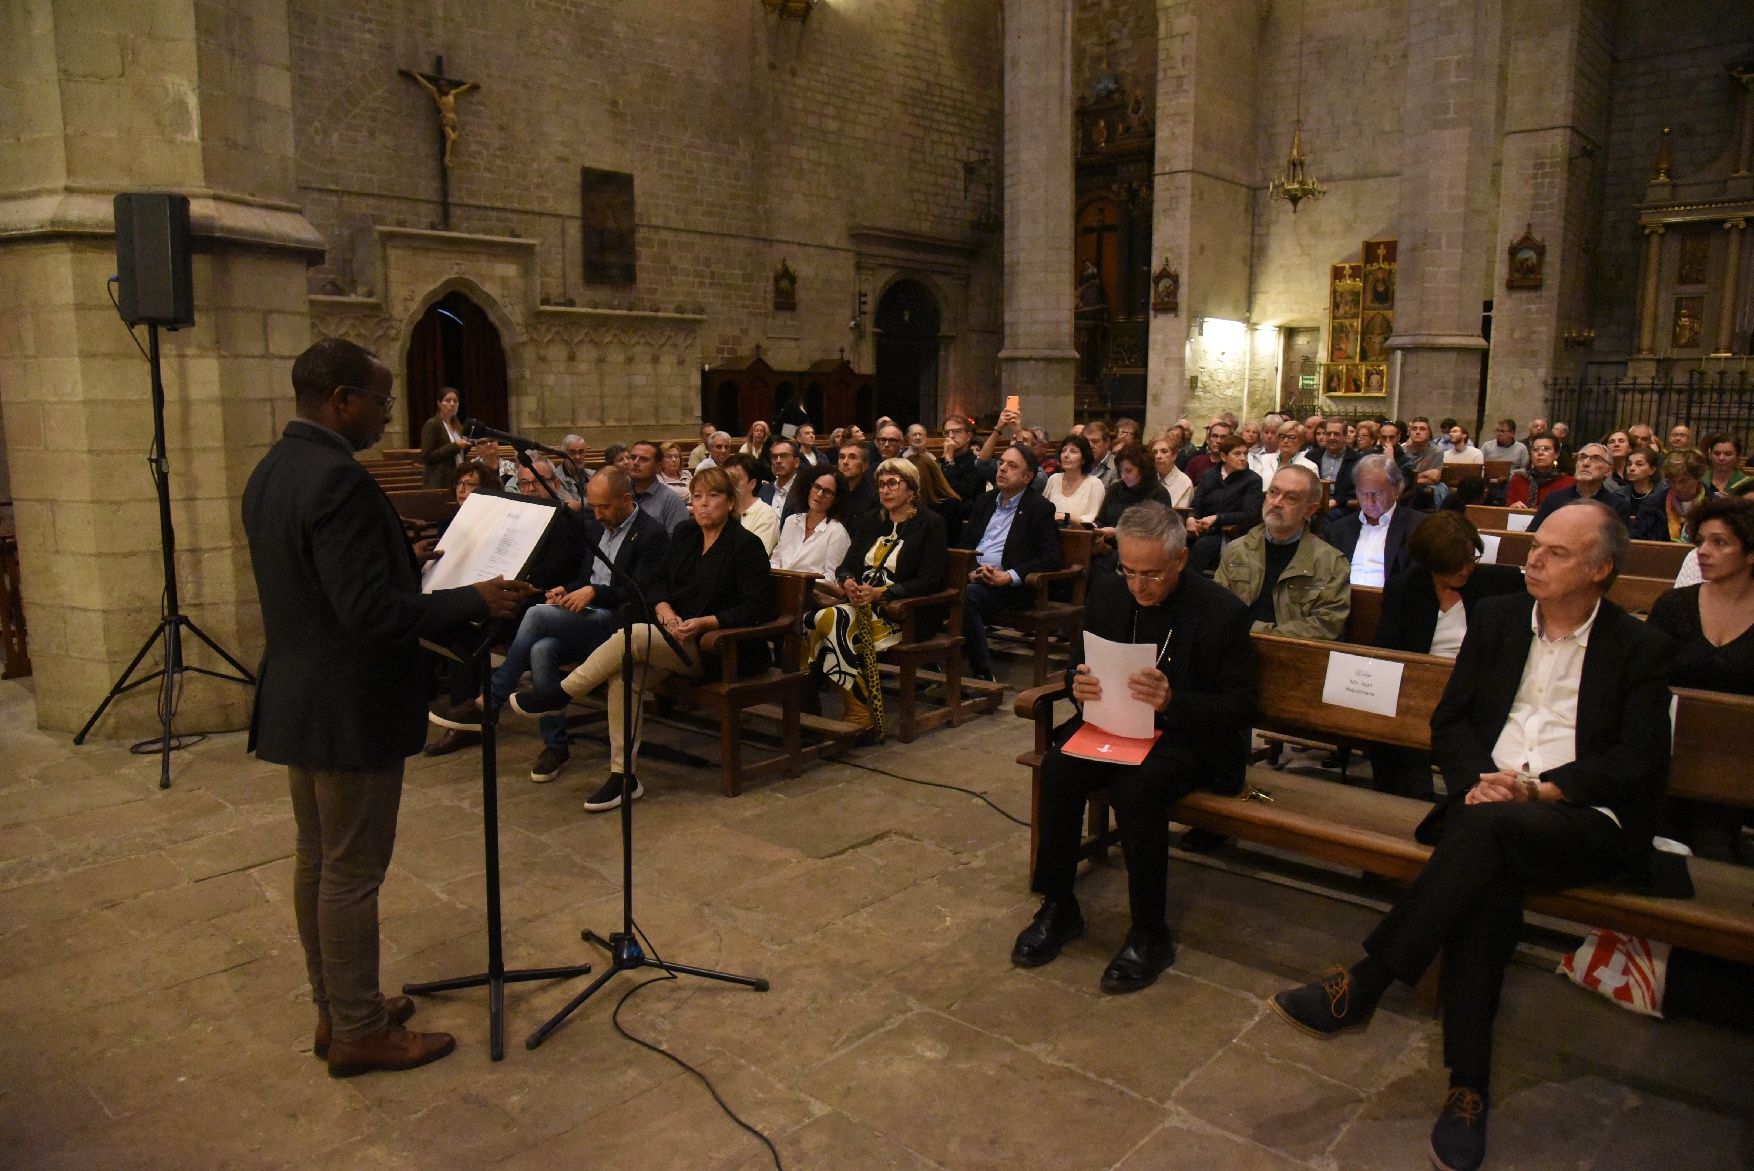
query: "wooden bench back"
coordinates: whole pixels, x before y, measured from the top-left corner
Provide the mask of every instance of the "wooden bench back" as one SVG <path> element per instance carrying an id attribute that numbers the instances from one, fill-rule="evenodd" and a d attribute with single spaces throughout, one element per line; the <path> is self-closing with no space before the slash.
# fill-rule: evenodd
<path id="1" fill-rule="evenodd" d="M 1674 743 L 1669 789 L 1671 795 L 1754 809 L 1754 783 L 1749 782 L 1747 740 L 1754 723 L 1754 697 L 1677 688 L 1672 691 L 1677 698 Z"/>
<path id="2" fill-rule="evenodd" d="M 1514 513 L 1530 515 L 1526 510 L 1516 510 L 1507 507 L 1471 504 L 1466 507 L 1466 518 L 1481 530 L 1506 531 L 1509 527 L 1508 517 Z"/>
<path id="3" fill-rule="evenodd" d="M 1430 748 L 1430 717 L 1447 684 L 1453 663 L 1449 660 L 1428 655 L 1376 649 L 1365 646 L 1253 634 L 1258 694 L 1258 726 L 1272 730 L 1330 740 L 1373 741 L 1421 749 Z M 1402 664 L 1403 671 L 1396 712 L 1392 718 L 1323 702 L 1322 693 L 1331 655 L 1335 652 Z"/>
<path id="4" fill-rule="evenodd" d="M 1351 605 L 1344 633 L 1344 642 L 1366 646 L 1373 644 L 1382 609 L 1383 589 L 1374 587 L 1353 586 L 1350 591 Z"/>
<path id="5" fill-rule="evenodd" d="M 1441 468 L 1441 481 L 1452 488 L 1465 483 L 1483 481 L 1485 477 L 1485 469 L 1483 464 L 1462 464 L 1448 463 Z"/>
<path id="6" fill-rule="evenodd" d="M 1635 540 L 1630 542 L 1622 571 L 1625 575 L 1645 578 L 1666 579 L 1672 583 L 1691 547 L 1677 542 Z M 1492 531 L 1481 529 L 1482 536 L 1496 536 L 1499 542 L 1496 563 L 1503 565 L 1525 565 L 1534 534 L 1526 532 Z"/>
<path id="7" fill-rule="evenodd" d="M 430 523 L 448 522 L 455 515 L 459 507 L 451 490 L 440 488 L 385 491 L 400 518 Z"/>
<path id="8" fill-rule="evenodd" d="M 1379 588 L 1352 586 L 1351 591 L 1351 607 L 1344 635 L 1344 642 L 1367 646 L 1372 645 L 1380 621 L 1383 591 Z M 1639 617 L 1646 617 L 1657 598 L 1672 588 L 1672 580 L 1621 575 L 1616 579 L 1606 596 L 1617 605 Z"/>

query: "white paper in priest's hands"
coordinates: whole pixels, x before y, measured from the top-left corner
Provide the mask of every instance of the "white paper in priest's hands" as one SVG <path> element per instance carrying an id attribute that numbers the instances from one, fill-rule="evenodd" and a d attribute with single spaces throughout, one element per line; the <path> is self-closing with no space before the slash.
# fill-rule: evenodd
<path id="1" fill-rule="evenodd" d="M 1114 736 L 1133 739 L 1151 738 L 1154 730 L 1154 712 L 1149 705 L 1132 697 L 1127 685 L 1129 676 L 1154 666 L 1160 647 L 1149 643 L 1119 643 L 1088 632 L 1084 635 L 1085 659 L 1092 673 L 1102 684 L 1101 699 L 1085 703 L 1083 715 L 1086 724 L 1093 724 Z"/>
<path id="2" fill-rule="evenodd" d="M 465 500 L 436 546 L 445 554 L 423 568 L 422 590 L 428 592 L 473 584 L 499 576 L 518 579 L 557 511 L 553 506 L 516 497 L 474 493 Z"/>

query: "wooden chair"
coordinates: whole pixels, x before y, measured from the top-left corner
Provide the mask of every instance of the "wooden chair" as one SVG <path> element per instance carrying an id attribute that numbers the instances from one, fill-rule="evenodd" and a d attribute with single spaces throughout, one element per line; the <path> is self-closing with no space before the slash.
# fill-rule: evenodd
<path id="1" fill-rule="evenodd" d="M 720 672 L 717 677 L 671 677 L 664 685 L 664 694 L 696 706 L 711 716 L 719 734 L 721 786 L 727 798 L 739 795 L 744 781 L 757 779 L 778 771 L 796 777 L 803 759 L 801 708 L 805 671 L 801 666 L 802 613 L 814 575 L 786 570 L 770 570 L 776 580 L 777 618 L 762 625 L 714 630 L 701 637 L 701 651 L 719 656 Z M 782 740 L 778 754 L 745 764 L 742 718 L 746 713 L 778 720 Z M 737 647 L 746 642 L 778 639 L 780 653 L 775 665 L 755 676 L 739 677 L 736 672 Z"/>
<path id="2" fill-rule="evenodd" d="M 1033 664 L 1033 683 L 1038 686 L 1045 682 L 1050 672 L 1050 644 L 1057 634 L 1069 645 L 1076 643 L 1082 624 L 1094 535 L 1092 531 L 1080 528 L 1058 529 L 1062 556 L 1062 569 L 1029 574 L 1022 583 L 1033 595 L 1028 607 L 1003 612 L 994 622 L 994 627 L 1014 630 L 1030 640 Z M 1060 582 L 1070 583 L 1070 598 L 1064 601 L 1055 601 L 1051 596 L 1053 586 Z"/>
<path id="3" fill-rule="evenodd" d="M 1003 686 L 962 678 L 963 600 L 968 576 L 974 566 L 974 553 L 968 549 L 952 549 L 949 553 L 946 588 L 935 593 L 889 603 L 886 608 L 900 623 L 901 640 L 881 655 L 886 674 L 893 673 L 896 679 L 897 737 L 903 742 L 910 742 L 920 733 L 948 724 L 959 726 L 968 715 L 993 712 L 1002 700 Z M 943 630 L 931 638 L 921 638 L 915 633 L 919 610 L 940 606 L 946 607 Z M 921 686 L 937 684 L 944 689 L 943 704 L 922 712 Z M 942 673 L 920 669 L 929 664 L 942 664 Z"/>
<path id="4" fill-rule="evenodd" d="M 1484 465 L 1452 464 L 1444 464 L 1441 470 L 1441 482 L 1453 489 L 1463 484 L 1474 482 L 1483 482 L 1486 477 Z"/>

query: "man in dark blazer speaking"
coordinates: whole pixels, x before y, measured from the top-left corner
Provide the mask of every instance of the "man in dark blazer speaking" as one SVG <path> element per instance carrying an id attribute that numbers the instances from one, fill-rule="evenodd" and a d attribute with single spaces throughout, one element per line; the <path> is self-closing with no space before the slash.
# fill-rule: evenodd
<path id="1" fill-rule="evenodd" d="M 318 1018 L 313 1048 L 335 1076 L 412 1068 L 442 1057 L 455 1046 L 449 1034 L 411 1032 L 401 1027 L 414 1010 L 407 997 L 384 998 L 379 987 L 377 896 L 393 850 L 405 758 L 421 749 L 426 718 L 419 636 L 438 635 L 467 620 L 514 616 L 530 586 L 504 579 L 422 595 L 417 560 L 391 503 L 353 454 L 379 441 L 393 408 L 392 375 L 368 350 L 334 337 L 309 346 L 292 367 L 297 415 L 253 472 L 242 501 L 266 637 L 251 723 L 250 748 L 263 760 L 289 765 L 291 798 L 297 827 L 293 902 Z"/>
<path id="2" fill-rule="evenodd" d="M 992 680 L 993 674 L 986 630 L 1002 611 L 1027 603 L 1031 593 L 1022 583 L 1030 573 L 1056 570 L 1063 564 L 1053 506 L 1037 493 L 1029 492 L 1039 465 L 1031 448 L 1019 442 L 1004 449 L 997 461 L 995 488 L 976 500 L 962 534 L 966 545 L 974 548 L 977 562 L 965 594 L 964 624 L 965 650 L 969 672 L 979 679 Z"/>
<path id="3" fill-rule="evenodd" d="M 1069 672 L 1072 696 L 1080 705 L 1107 694 L 1126 693 L 1154 708 L 1158 738 L 1138 766 L 1098 761 L 1066 754 L 1060 747 L 1083 725 L 1082 713 L 1055 731 L 1054 746 L 1042 763 L 1038 817 L 1040 833 L 1033 887 L 1044 899 L 1033 923 L 1017 937 L 1011 960 L 1028 968 L 1050 962 L 1084 927 L 1073 889 L 1086 800 L 1092 792 L 1105 787 L 1118 821 L 1126 863 L 1132 924 L 1125 941 L 1100 978 L 1104 991 L 1128 992 L 1147 987 L 1174 961 L 1175 949 L 1166 921 L 1169 819 L 1176 802 L 1198 787 L 1235 794 L 1244 782 L 1249 727 L 1257 709 L 1249 607 L 1222 587 L 1187 569 L 1186 532 L 1179 514 L 1165 505 L 1146 501 L 1125 510 L 1115 527 L 1119 575 L 1104 572 L 1093 585 L 1086 609 L 1086 631 L 1116 642 L 1149 644 L 1157 654 L 1155 665 L 1125 678 L 1098 679 L 1085 664 Z"/>
<path id="4" fill-rule="evenodd" d="M 1526 891 L 1567 888 L 1646 872 L 1669 766 L 1669 638 L 1604 598 L 1628 548 L 1625 527 L 1611 507 L 1580 500 L 1555 511 L 1535 537 L 1525 568 L 1527 594 L 1485 598 L 1476 606 L 1446 691 L 1431 719 L 1433 750 L 1449 795 L 1417 829 L 1416 838 L 1436 847 L 1419 875 L 1365 942 L 1366 957 L 1349 969 L 1334 968 L 1323 980 L 1275 996 L 1273 1008 L 1293 1025 L 1322 1038 L 1365 1024 L 1392 980 L 1414 984 L 1440 953 L 1445 1059 L 1452 1084 L 1429 1141 L 1436 1164 L 1454 1171 L 1478 1168 L 1484 1160 L 1492 1029 L 1507 963 L 1516 949 Z"/>

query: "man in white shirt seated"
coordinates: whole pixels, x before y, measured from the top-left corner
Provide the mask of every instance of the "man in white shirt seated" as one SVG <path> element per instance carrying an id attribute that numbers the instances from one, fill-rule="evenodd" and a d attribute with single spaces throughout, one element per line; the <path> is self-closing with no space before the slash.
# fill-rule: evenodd
<path id="1" fill-rule="evenodd" d="M 782 519 L 788 512 L 805 508 L 804 478 L 800 474 L 800 462 L 795 441 L 779 437 L 770 443 L 768 454 L 769 465 L 773 473 L 773 481 L 762 486 L 760 495 Z"/>
<path id="2" fill-rule="evenodd" d="M 1399 466 L 1387 456 L 1374 453 L 1360 458 L 1352 471 L 1359 510 L 1327 525 L 1323 536 L 1350 562 L 1350 585 L 1382 588 L 1387 580 L 1411 566 L 1408 537 L 1429 514 L 1399 503 L 1405 487 L 1405 475 Z"/>
<path id="3" fill-rule="evenodd" d="M 1525 894 L 1646 874 L 1669 767 L 1669 638 L 1604 598 L 1628 549 L 1626 530 L 1612 510 L 1592 500 L 1559 508 L 1536 535 L 1525 567 L 1527 593 L 1479 601 L 1446 690 L 1431 720 L 1433 750 L 1449 795 L 1420 825 L 1414 836 L 1435 848 L 1420 874 L 1365 942 L 1365 959 L 1273 998 L 1274 1011 L 1307 1033 L 1323 1038 L 1366 1025 L 1382 994 L 1395 979 L 1413 985 L 1440 954 L 1445 1063 L 1451 1084 L 1429 1142 L 1437 1166 L 1472 1171 L 1484 1162 L 1492 1031 L 1506 967 L 1517 946 Z"/>

